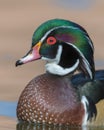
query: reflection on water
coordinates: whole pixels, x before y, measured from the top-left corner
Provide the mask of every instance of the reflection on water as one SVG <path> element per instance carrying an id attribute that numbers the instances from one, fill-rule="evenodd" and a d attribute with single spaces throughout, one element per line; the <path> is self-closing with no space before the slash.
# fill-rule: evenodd
<path id="1" fill-rule="evenodd" d="M 82 127 L 71 126 L 59 125 L 61 126 L 57 125 L 52 125 L 42 124 L 44 125 L 40 124 L 31 124 L 24 122 L 20 123 L 18 123 L 17 126 L 16 130 L 104 130 L 104 127 L 84 127 L 80 128 Z"/>
<path id="2" fill-rule="evenodd" d="M 71 127 L 62 125 L 61 126 L 57 125 L 53 125 L 41 124 L 31 124 L 24 122 L 17 124 L 17 129 L 15 130 L 82 130 L 82 128 L 80 127 L 73 127 L 75 126 Z"/>

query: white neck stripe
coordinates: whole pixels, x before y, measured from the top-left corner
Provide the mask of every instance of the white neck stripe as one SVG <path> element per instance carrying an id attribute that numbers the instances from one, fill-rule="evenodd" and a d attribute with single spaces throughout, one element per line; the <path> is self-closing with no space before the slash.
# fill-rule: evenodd
<path id="1" fill-rule="evenodd" d="M 69 46 L 70 45 L 75 48 L 75 50 L 79 53 L 82 58 L 87 70 L 89 74 L 91 79 L 92 79 L 92 72 L 91 72 L 89 63 L 82 53 L 74 44 L 66 42 Z"/>
<path id="2" fill-rule="evenodd" d="M 54 62 L 47 63 L 46 66 L 45 66 L 47 71 L 52 74 L 63 76 L 67 74 L 69 74 L 74 71 L 75 71 L 79 64 L 79 59 L 77 59 L 76 62 L 72 67 L 68 68 L 64 68 L 60 66 Z"/>

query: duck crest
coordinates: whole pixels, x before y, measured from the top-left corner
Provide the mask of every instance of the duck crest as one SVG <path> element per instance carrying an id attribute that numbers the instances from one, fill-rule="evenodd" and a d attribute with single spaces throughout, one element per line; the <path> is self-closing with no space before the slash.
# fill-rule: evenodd
<path id="1" fill-rule="evenodd" d="M 53 30 L 53 28 L 57 28 L 63 26 L 68 26 L 74 28 L 75 27 L 80 29 L 86 33 L 86 30 L 84 28 L 77 24 L 71 21 L 62 19 L 51 19 L 53 20 L 49 20 L 40 25 L 36 30 L 33 35 L 32 40 L 32 46 L 34 46 L 34 44 L 38 44 L 37 43 L 44 35 L 45 34 L 50 30 Z"/>

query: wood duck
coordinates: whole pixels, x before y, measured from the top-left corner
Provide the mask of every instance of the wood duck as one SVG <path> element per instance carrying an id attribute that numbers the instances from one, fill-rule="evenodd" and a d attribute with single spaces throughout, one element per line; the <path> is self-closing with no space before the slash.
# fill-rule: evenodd
<path id="1" fill-rule="evenodd" d="M 93 57 L 94 49 L 93 44 L 88 34 L 84 28 L 74 22 L 62 19 L 53 19 L 48 21 L 47 21 L 38 27 L 34 33 L 32 39 L 32 45 L 30 51 L 26 55 L 16 62 L 16 66 L 40 59 L 42 59 L 46 61 L 45 69 L 46 67 L 46 73 L 38 76 L 30 81 L 21 94 L 18 102 L 17 111 L 17 116 L 20 121 L 24 121 L 42 123 L 54 124 L 77 125 L 81 126 L 86 125 L 91 122 L 95 119 L 96 121 L 97 114 L 97 110 L 96 105 L 100 100 L 104 98 L 104 70 L 95 71 L 94 60 L 94 55 Z M 77 70 L 82 72 L 78 74 L 73 73 Z"/>

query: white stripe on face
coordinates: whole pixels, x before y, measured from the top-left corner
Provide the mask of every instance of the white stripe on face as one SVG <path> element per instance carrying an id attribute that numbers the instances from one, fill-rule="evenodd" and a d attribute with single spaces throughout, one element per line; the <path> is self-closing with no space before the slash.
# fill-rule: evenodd
<path id="1" fill-rule="evenodd" d="M 68 68 L 64 68 L 57 64 L 53 62 L 47 63 L 46 65 L 46 69 L 49 73 L 62 76 L 69 74 L 74 71 L 75 71 L 79 64 L 79 59 L 77 59 L 76 62 L 72 67 Z"/>
<path id="2" fill-rule="evenodd" d="M 92 49 L 93 51 L 94 49 L 93 45 L 89 37 L 86 35 L 87 33 L 80 29 L 80 28 L 69 26 L 57 26 L 59 27 L 55 27 L 46 32 L 44 36 L 41 38 L 40 42 L 43 42 L 52 31 L 62 28 L 67 28 L 72 29 L 79 30 L 83 31 L 83 32 L 88 40 L 90 42 L 88 42 L 90 46 Z"/>

